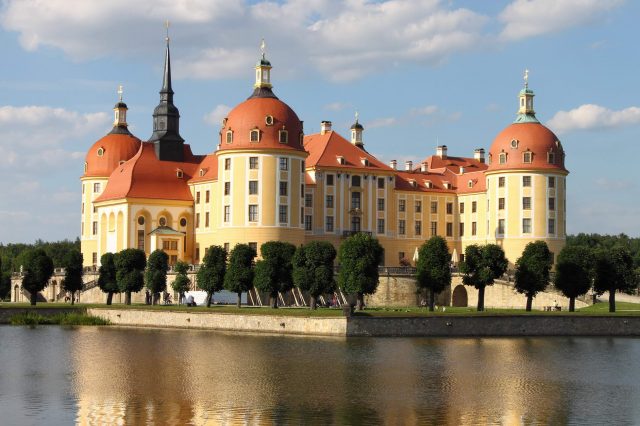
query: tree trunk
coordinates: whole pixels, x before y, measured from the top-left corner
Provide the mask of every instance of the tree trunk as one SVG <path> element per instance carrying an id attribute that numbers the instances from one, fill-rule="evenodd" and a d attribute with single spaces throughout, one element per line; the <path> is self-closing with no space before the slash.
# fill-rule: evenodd
<path id="1" fill-rule="evenodd" d="M 131 305 L 131 293 L 132 292 L 129 291 L 125 292 L 125 305 Z"/>
<path id="2" fill-rule="evenodd" d="M 484 311 L 484 302 L 485 290 L 485 286 L 481 286 L 478 290 L 478 296 L 477 311 L 480 312 Z"/>
<path id="3" fill-rule="evenodd" d="M 73 307 L 75 300 L 75 293 L 73 290 L 71 293 L 71 304 Z"/>
<path id="4" fill-rule="evenodd" d="M 317 301 L 316 296 L 311 295 L 310 298 L 310 309 L 312 310 L 316 310 L 317 308 Z"/>
<path id="5" fill-rule="evenodd" d="M 575 297 L 570 297 L 569 300 L 569 312 L 574 312 L 575 310 Z"/>
<path id="6" fill-rule="evenodd" d="M 276 295 L 270 294 L 270 307 L 273 309 L 277 309 L 278 307 L 278 297 L 276 292 Z"/>
<path id="7" fill-rule="evenodd" d="M 113 292 L 109 292 L 107 293 L 107 297 L 106 304 L 111 306 L 113 297 Z"/>
<path id="8" fill-rule="evenodd" d="M 527 294 L 526 311 L 529 312 L 532 310 L 532 302 L 533 296 L 529 294 Z"/>
<path id="9" fill-rule="evenodd" d="M 364 297 L 363 293 L 359 292 L 356 295 L 356 310 L 359 311 L 363 310 L 364 308 Z"/>
<path id="10" fill-rule="evenodd" d="M 430 288 L 429 290 L 428 288 L 429 300 L 429 311 L 432 312 L 434 311 L 435 300 L 435 296 L 434 292 L 432 288 Z"/>
<path id="11" fill-rule="evenodd" d="M 206 306 L 208 309 L 211 305 L 212 292 L 207 292 L 207 297 Z"/>
<path id="12" fill-rule="evenodd" d="M 613 287 L 609 289 L 609 312 L 614 312 L 616 311 L 615 302 L 615 297 L 616 289 Z"/>
<path id="13" fill-rule="evenodd" d="M 241 298 L 242 292 L 237 292 L 237 308 L 241 308 Z"/>
<path id="14" fill-rule="evenodd" d="M 30 293 L 30 304 L 33 306 L 35 306 L 37 301 L 37 291 L 36 293 L 35 291 Z"/>
<path id="15" fill-rule="evenodd" d="M 152 305 L 157 305 L 160 297 L 160 294 L 156 292 L 155 292 L 153 293 L 152 294 Z"/>

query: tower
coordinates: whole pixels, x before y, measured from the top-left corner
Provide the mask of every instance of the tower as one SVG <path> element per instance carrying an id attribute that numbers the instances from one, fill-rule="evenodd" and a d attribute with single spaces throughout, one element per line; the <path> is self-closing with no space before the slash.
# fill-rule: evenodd
<path id="1" fill-rule="evenodd" d="M 351 127 L 351 143 L 359 148 L 364 149 L 363 135 L 364 127 L 358 122 L 359 116 L 358 112 L 356 110 L 355 117 L 355 123 Z"/>
<path id="2" fill-rule="evenodd" d="M 184 140 L 179 133 L 179 120 L 180 116 L 178 108 L 173 103 L 173 99 L 174 91 L 172 90 L 171 77 L 170 51 L 168 31 L 168 21 L 167 24 L 167 29 L 165 57 L 162 87 L 160 91 L 160 102 L 154 110 L 153 117 L 153 133 L 149 141 L 154 143 L 157 158 L 163 161 L 173 161 L 180 162 L 184 160 Z"/>

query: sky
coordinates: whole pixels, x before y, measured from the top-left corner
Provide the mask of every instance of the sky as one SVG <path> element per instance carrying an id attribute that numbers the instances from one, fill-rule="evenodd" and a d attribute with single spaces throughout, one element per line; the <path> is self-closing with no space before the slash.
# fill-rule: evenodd
<path id="1" fill-rule="evenodd" d="M 215 151 L 221 118 L 251 94 L 261 38 L 266 40 L 266 53 L 273 66 L 271 78 L 275 93 L 298 113 L 307 134 L 319 132 L 321 120 L 331 120 L 335 130 L 347 137 L 356 110 L 364 127 L 365 148 L 383 161 L 419 161 L 435 152 L 437 144 L 447 144 L 450 155 L 472 157 L 474 148 L 489 148 L 495 136 L 514 120 L 525 68 L 529 70 L 529 87 L 536 92 L 535 105 L 538 119 L 557 134 L 566 151 L 568 233 L 591 232 L 640 236 L 640 137 L 640 57 L 638 53 L 640 2 L 619 0 L 504 0 L 500 1 L 390 0 L 295 0 L 271 1 L 213 0 L 0 0 L 0 243 L 76 238 L 80 232 L 81 178 L 86 150 L 111 129 L 118 84 L 123 84 L 130 130 L 143 141 L 152 134 L 152 112 L 159 100 L 165 39 L 165 20 L 170 22 L 174 100 L 181 113 L 181 133 L 197 155 Z"/>

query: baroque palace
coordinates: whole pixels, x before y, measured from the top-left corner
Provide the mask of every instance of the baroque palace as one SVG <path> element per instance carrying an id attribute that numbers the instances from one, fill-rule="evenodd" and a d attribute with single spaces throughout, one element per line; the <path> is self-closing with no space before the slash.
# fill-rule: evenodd
<path id="1" fill-rule="evenodd" d="M 92 145 L 86 155 L 82 185 L 81 247 L 86 266 L 98 266 L 101 254 L 139 247 L 148 255 L 157 248 L 166 251 L 172 264 L 179 260 L 199 264 L 207 248 L 215 244 L 229 249 L 238 243 L 248 243 L 258 249 L 263 242 L 280 239 L 298 245 L 313 240 L 326 240 L 338 247 L 344 238 L 356 232 L 367 232 L 378 238 L 385 250 L 384 265 L 395 266 L 413 261 L 420 245 L 433 235 L 443 236 L 448 242 L 454 263 L 460 260 L 468 244 L 496 243 L 502 246 L 512 265 L 528 242 L 543 239 L 556 254 L 566 242 L 566 182 L 565 153 L 556 135 L 537 120 L 533 107 L 534 92 L 529 89 L 525 72 L 525 86 L 519 93 L 519 107 L 515 121 L 498 134 L 487 153 L 480 147 L 469 157 L 450 156 L 445 145 L 418 164 L 384 164 L 366 151 L 363 127 L 356 118 L 347 139 L 333 130 L 330 120 L 320 123 L 319 133 L 304 135 L 303 124 L 294 111 L 272 92 L 271 65 L 263 53 L 255 68 L 255 84 L 250 97 L 235 107 L 222 122 L 216 151 L 203 155 L 194 155 L 179 133 L 179 112 L 173 101 L 169 43 L 167 38 L 160 102 L 153 112 L 153 135 L 143 142 L 127 129 L 127 106 L 121 99 L 115 106 L 114 129 Z"/>

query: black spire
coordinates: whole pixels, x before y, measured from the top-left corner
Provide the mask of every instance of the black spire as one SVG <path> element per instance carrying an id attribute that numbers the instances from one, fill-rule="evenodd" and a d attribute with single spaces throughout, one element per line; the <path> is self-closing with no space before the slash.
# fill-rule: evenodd
<path id="1" fill-rule="evenodd" d="M 171 86 L 171 72 L 170 57 L 169 38 L 167 34 L 166 41 L 166 47 L 163 79 L 163 83 L 160 92 L 160 102 L 153 112 L 153 133 L 149 141 L 154 143 L 156 155 L 160 160 L 171 161 L 183 161 L 184 157 L 184 140 L 179 133 L 179 121 L 180 115 L 178 109 L 173 103 L 173 97 L 174 93 Z"/>

